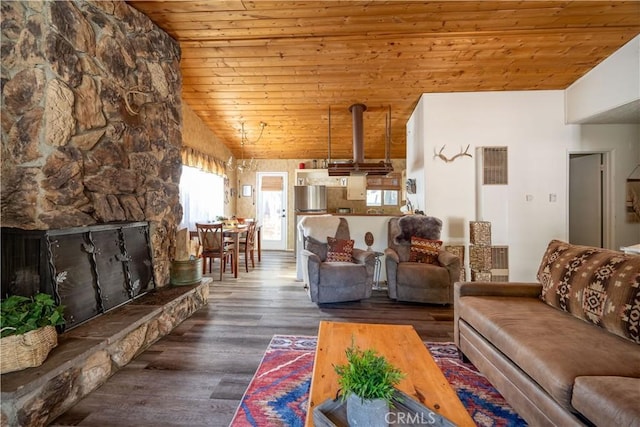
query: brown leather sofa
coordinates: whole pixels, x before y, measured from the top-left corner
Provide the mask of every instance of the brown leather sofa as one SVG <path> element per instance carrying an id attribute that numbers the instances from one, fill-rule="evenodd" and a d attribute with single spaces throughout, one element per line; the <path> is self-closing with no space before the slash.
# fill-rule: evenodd
<path id="1" fill-rule="evenodd" d="M 526 422 L 534 426 L 562 426 L 585 425 L 608 426 L 640 426 L 640 329 L 640 256 L 623 254 L 617 251 L 574 245 L 555 240 L 548 245 L 539 269 L 536 283 L 458 282 L 454 287 L 455 342 L 461 352 L 484 374 Z"/>

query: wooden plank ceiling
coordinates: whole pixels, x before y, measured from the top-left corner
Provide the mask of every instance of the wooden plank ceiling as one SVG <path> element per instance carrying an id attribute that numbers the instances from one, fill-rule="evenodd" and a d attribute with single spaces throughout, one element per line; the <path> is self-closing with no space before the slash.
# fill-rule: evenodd
<path id="1" fill-rule="evenodd" d="M 347 107 L 360 102 L 368 106 L 364 116 L 364 154 L 366 159 L 385 158 L 386 115 L 391 111 L 390 158 L 405 158 L 405 123 L 422 93 L 437 92 L 564 89 L 640 32 L 640 2 L 596 1 L 445 1 L 423 2 L 397 1 L 264 1 L 236 0 L 186 1 L 150 1 L 128 0 L 129 4 L 146 14 L 158 25 L 179 41 L 182 49 L 183 99 L 238 158 L 242 155 L 241 128 L 243 122 L 247 133 L 244 157 L 318 159 L 327 158 L 329 134 L 328 111 L 331 107 L 331 159 L 352 159 L 352 119 Z M 260 122 L 267 124 L 259 142 Z M 459 116 L 461 127 L 467 118 Z"/>

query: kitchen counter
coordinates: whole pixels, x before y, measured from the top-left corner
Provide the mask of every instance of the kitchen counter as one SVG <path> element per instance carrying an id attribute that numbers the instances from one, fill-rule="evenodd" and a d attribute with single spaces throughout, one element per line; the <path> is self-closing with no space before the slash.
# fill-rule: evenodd
<path id="1" fill-rule="evenodd" d="M 344 217 L 351 216 L 378 216 L 390 218 L 391 217 L 397 217 L 404 216 L 400 213 L 396 214 L 380 213 L 331 213 L 331 215 L 338 216 L 346 216 Z"/>
<path id="2" fill-rule="evenodd" d="M 326 212 L 322 213 L 316 212 L 294 212 L 298 216 L 321 215 L 330 215 L 342 217 L 359 216 L 373 217 L 377 216 L 390 218 L 391 217 L 399 217 L 404 215 L 400 213 L 396 214 L 380 213 L 373 214 L 375 213 L 344 213 Z"/>

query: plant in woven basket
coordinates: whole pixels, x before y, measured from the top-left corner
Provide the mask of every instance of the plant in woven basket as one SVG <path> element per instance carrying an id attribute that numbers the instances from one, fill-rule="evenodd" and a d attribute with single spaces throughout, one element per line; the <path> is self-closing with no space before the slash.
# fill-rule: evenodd
<path id="1" fill-rule="evenodd" d="M 50 295 L 38 294 L 31 298 L 19 296 L 12 296 L 5 299 L 0 303 L 0 370 L 2 374 L 40 365 L 43 363 L 51 349 L 57 345 L 57 333 L 55 326 L 64 324 L 63 307 L 56 304 Z"/>
<path id="2" fill-rule="evenodd" d="M 385 415 L 389 412 L 389 407 L 396 391 L 395 386 L 406 376 L 400 370 L 389 363 L 384 356 L 379 355 L 374 349 L 360 349 L 353 340 L 351 346 L 346 349 L 347 364 L 334 366 L 335 371 L 338 375 L 338 382 L 342 393 L 341 399 L 347 402 L 347 415 L 350 425 L 361 425 L 366 426 L 385 425 Z"/>
<path id="3" fill-rule="evenodd" d="M 40 293 L 31 298 L 15 295 L 13 295 L 3 300 L 0 304 L 0 323 L 1 337 L 23 334 L 30 331 L 46 326 L 55 326 L 64 324 L 63 311 L 63 306 L 56 304 L 54 300 L 50 295 Z"/>

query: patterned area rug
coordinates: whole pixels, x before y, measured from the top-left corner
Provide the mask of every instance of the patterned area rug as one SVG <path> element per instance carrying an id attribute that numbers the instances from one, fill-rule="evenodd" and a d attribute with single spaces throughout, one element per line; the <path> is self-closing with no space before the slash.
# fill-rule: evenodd
<path id="1" fill-rule="evenodd" d="M 266 351 L 262 361 L 246 391 L 230 425 L 234 427 L 253 426 L 257 427 L 278 426 L 303 426 L 305 421 L 317 337 L 274 335 Z M 473 365 L 461 361 L 454 343 L 425 343 L 437 363 L 478 426 L 486 427 L 503 426 L 526 426 L 525 421 L 521 419 L 483 375 L 479 373 Z"/>

